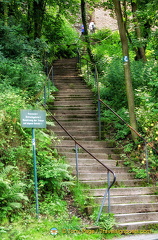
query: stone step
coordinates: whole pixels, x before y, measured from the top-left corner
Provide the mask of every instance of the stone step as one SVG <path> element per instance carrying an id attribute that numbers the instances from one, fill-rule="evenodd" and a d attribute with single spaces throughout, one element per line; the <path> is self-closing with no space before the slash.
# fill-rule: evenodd
<path id="1" fill-rule="evenodd" d="M 120 214 L 127 213 L 138 213 L 153 212 L 157 212 L 158 210 L 158 203 L 154 203 L 156 202 L 152 203 L 138 203 L 124 204 L 126 203 L 118 204 L 111 204 L 111 212 L 115 214 L 122 213 Z M 105 211 L 106 213 L 107 211 L 107 206 L 104 207 Z"/>
<path id="2" fill-rule="evenodd" d="M 79 157 L 78 160 L 78 165 L 81 166 L 89 166 L 91 165 L 89 164 L 94 165 L 100 166 L 101 164 L 98 163 L 97 160 L 90 158 L 92 159 L 82 158 Z M 103 159 L 99 159 L 98 157 L 98 161 L 99 160 L 105 165 L 110 168 L 112 168 L 116 167 L 117 162 L 120 162 L 120 166 L 122 161 L 123 160 L 118 161 L 120 160 L 115 160 Z M 70 163 L 72 167 L 74 167 L 75 159 L 75 154 L 74 157 L 67 157 L 68 163 L 69 161 L 69 165 Z M 62 154 L 65 156 L 66 156 L 66 154 Z"/>
<path id="3" fill-rule="evenodd" d="M 95 145 L 95 148 L 105 147 L 106 148 L 108 146 L 108 142 L 104 141 L 100 141 L 96 140 L 96 141 L 89 140 L 89 141 L 82 140 L 78 142 L 80 143 L 80 144 L 86 148 L 93 148 Z M 59 146 L 66 147 L 74 147 L 74 141 L 70 140 L 64 140 L 60 139 L 62 140 L 56 144 L 59 148 Z M 96 121 L 92 122 L 95 123 L 95 122 Z M 81 123 L 80 121 L 79 123 Z M 66 122 L 65 123 L 66 125 Z M 71 123 L 72 125 L 72 122 Z"/>
<path id="4" fill-rule="evenodd" d="M 83 115 L 76 111 L 77 112 L 69 111 L 71 112 L 62 111 L 64 112 L 60 111 L 55 111 L 54 116 L 58 118 L 61 117 L 63 117 L 64 115 L 65 119 L 63 120 L 67 120 L 67 118 L 71 118 L 74 119 L 72 118 L 76 119 L 77 118 L 82 119 L 87 118 L 91 118 L 95 119 L 96 115 L 96 113 L 91 111 L 92 112 L 87 112 L 87 113 L 82 110 L 83 114 Z"/>
<path id="5" fill-rule="evenodd" d="M 71 82 L 69 82 L 69 86 L 62 86 L 62 84 L 58 83 L 54 83 L 55 87 L 60 91 L 64 92 L 68 92 L 70 88 L 71 89 L 76 88 L 78 89 L 78 92 L 82 92 L 85 88 L 85 86 L 83 85 L 76 84 L 76 87 L 75 85 L 74 87 L 75 83 Z M 86 92 L 85 95 L 88 94 L 88 96 L 84 96 L 87 97 L 92 97 L 90 96 L 89 95 L 90 94 Z"/>
<path id="6" fill-rule="evenodd" d="M 69 96 L 76 97 L 81 97 L 79 96 L 86 97 L 90 97 L 94 99 L 94 96 L 90 90 L 86 88 L 82 89 L 82 91 L 80 91 L 77 89 L 70 89 L 67 91 L 66 92 L 66 88 L 64 88 L 59 91 L 55 93 L 53 93 L 53 96 L 58 97 L 58 96 L 65 97 Z"/>
<path id="7" fill-rule="evenodd" d="M 78 155 L 80 159 L 84 159 L 86 163 L 87 160 L 92 158 L 90 154 L 89 154 L 85 151 L 80 149 L 78 152 Z M 99 158 L 101 160 L 106 160 L 110 159 L 107 157 L 109 156 L 108 154 L 103 152 L 104 153 L 98 152 L 94 154 L 94 157 Z M 61 151 L 60 149 L 60 154 L 66 155 L 69 159 L 73 158 L 75 154 L 75 149 L 72 153 L 72 150 L 71 152 Z M 114 154 L 112 155 L 116 157 L 117 155 L 115 156 Z M 115 157 L 114 160 L 116 160 Z"/>
<path id="8" fill-rule="evenodd" d="M 139 186 L 142 184 L 144 184 L 144 181 L 141 179 L 127 180 L 129 179 L 125 180 L 118 180 L 116 177 L 116 184 L 115 182 L 114 186 L 121 187 L 122 187 L 122 185 L 125 187 L 132 187 L 130 186 L 134 187 Z M 107 183 L 107 181 L 103 180 L 87 181 L 89 180 L 82 180 L 82 182 L 83 184 L 88 186 L 91 187 L 106 187 Z"/>
<path id="9" fill-rule="evenodd" d="M 156 221 L 148 221 L 134 222 L 124 223 L 118 224 L 117 228 L 118 227 L 120 230 L 121 228 L 124 229 L 131 230 L 135 230 L 144 228 L 145 230 L 146 226 L 148 229 L 151 225 L 151 229 L 154 225 L 157 225 L 158 224 L 158 220 Z M 156 238 L 155 240 L 157 240 Z"/>
<path id="10" fill-rule="evenodd" d="M 136 195 L 134 196 L 143 195 L 150 195 L 157 191 L 155 187 L 138 187 L 132 188 L 134 187 L 130 188 L 130 187 L 128 188 L 111 188 L 110 192 L 111 196 L 120 196 L 129 195 L 127 196 Z M 89 191 L 91 196 L 96 196 L 96 197 L 100 196 L 104 196 L 105 190 L 106 189 L 90 189 Z"/>
<path id="11" fill-rule="evenodd" d="M 144 213 L 132 213 L 120 214 L 116 214 L 114 215 L 116 220 L 116 222 L 123 223 L 136 222 L 140 222 L 141 220 L 141 222 L 145 220 L 148 221 L 153 221 L 157 219 L 158 221 L 158 212 L 148 212 Z"/>
<path id="12" fill-rule="evenodd" d="M 74 131 L 72 130 L 68 132 L 75 138 L 89 136 L 96 136 L 97 139 L 98 135 L 98 131 L 93 130 L 92 132 L 92 130 L 87 132 L 87 131 L 82 130 L 78 131 L 74 130 Z M 67 135 L 67 133 L 65 132 L 59 131 L 55 131 L 55 132 L 57 136 L 66 137 Z"/>
<path id="13" fill-rule="evenodd" d="M 77 121 L 75 120 L 71 121 L 71 122 L 67 120 L 68 121 L 64 120 L 60 120 L 60 124 L 64 126 L 62 127 L 70 127 L 72 126 L 74 128 L 79 127 L 83 127 L 81 126 L 86 127 L 87 125 L 87 121 L 88 120 L 84 119 L 81 121 Z M 92 126 L 95 127 L 93 126 L 97 127 L 98 123 L 96 120 L 90 119 L 89 120 L 89 124 L 88 126 L 90 127 Z M 57 124 L 54 120 L 55 124 L 59 126 L 58 123 Z"/>
<path id="14" fill-rule="evenodd" d="M 93 98 L 89 96 L 84 96 L 86 97 L 81 96 L 75 97 L 77 96 L 71 96 L 71 95 L 66 97 L 62 96 L 58 95 L 60 96 L 56 96 L 55 100 L 58 101 L 64 102 L 65 101 L 78 101 L 82 103 L 83 104 L 83 108 L 84 106 L 83 102 L 88 100 L 94 103 L 94 99 Z"/>
<path id="15" fill-rule="evenodd" d="M 58 106 L 54 106 L 53 102 L 51 105 L 47 105 L 49 106 L 49 110 L 53 110 L 51 109 L 56 110 L 75 110 L 75 111 L 79 110 L 77 111 L 82 110 L 89 110 L 87 111 L 91 110 L 93 111 L 95 110 L 96 112 L 96 108 L 94 104 L 89 104 L 81 105 L 71 106 L 67 105 L 61 106 L 63 105 Z"/>
<path id="16" fill-rule="evenodd" d="M 93 136 L 83 136 L 85 137 L 81 136 L 76 136 L 75 139 L 77 141 L 84 140 L 88 141 L 91 140 L 95 140 L 93 141 L 97 140 L 98 136 L 99 135 L 95 135 Z M 68 140 L 72 139 L 68 136 L 66 136 L 61 138 L 64 140 Z"/>
<path id="17" fill-rule="evenodd" d="M 68 93 L 70 88 L 71 91 L 70 92 L 76 93 L 75 92 L 77 91 L 72 91 L 75 87 L 77 90 L 78 88 L 78 93 L 82 91 L 83 89 L 87 95 L 88 94 L 89 97 L 89 91 L 88 92 L 84 90 L 87 88 L 85 88 L 85 84 L 84 83 L 82 84 L 76 83 L 73 78 L 72 80 L 71 80 L 67 81 L 67 85 L 63 86 L 63 83 L 59 81 L 54 81 L 55 88 L 56 87 L 59 91 L 60 89 L 62 94 L 62 92 L 66 92 L 67 91 Z M 90 96 L 93 96 L 92 93 Z M 65 79 L 62 81 L 66 81 Z M 59 92 L 55 93 L 58 94 L 58 93 Z"/>
<path id="18" fill-rule="evenodd" d="M 115 166 L 121 164 L 122 162 L 122 160 L 120 160 L 119 156 L 115 154 L 110 154 L 110 157 L 108 154 L 102 153 L 94 153 L 96 154 L 92 154 L 93 156 L 103 162 L 105 161 L 105 162 L 109 160 L 109 162 L 110 160 L 112 165 L 113 161 L 112 163 L 113 160 L 115 162 Z M 90 154 L 86 153 L 78 153 L 78 157 L 82 165 L 83 164 L 86 162 L 89 164 L 91 164 L 90 161 L 92 162 L 94 161 L 93 158 Z M 75 157 L 75 151 L 74 153 L 70 152 L 67 152 L 67 153 L 63 151 L 58 150 L 58 151 L 61 155 L 65 156 L 69 159 L 70 163 L 71 163 L 71 162 Z M 88 136 L 87 137 L 88 139 Z"/>
<path id="19" fill-rule="evenodd" d="M 124 196 L 111 196 L 110 200 L 111 204 L 118 204 L 125 203 L 123 204 L 144 203 L 150 203 L 157 202 L 158 200 L 158 196 L 156 195 L 138 195 L 137 197 L 134 195 L 126 196 L 126 195 Z M 100 197 L 96 198 L 96 203 L 100 205 L 102 203 L 103 197 Z"/>
<path id="20" fill-rule="evenodd" d="M 90 153 L 95 154 L 97 154 L 99 151 L 99 153 L 108 154 L 108 155 L 110 154 L 114 154 L 114 152 L 118 153 L 122 150 L 119 148 L 110 148 L 104 147 L 106 148 L 101 147 L 97 147 L 94 143 L 94 147 L 86 147 L 86 151 L 87 149 Z M 64 146 L 62 147 L 63 146 L 57 148 L 62 152 L 67 153 L 67 152 L 70 153 L 75 151 L 74 146 L 72 148 L 71 146 L 65 147 Z M 86 152 L 81 148 L 79 146 L 78 150 L 80 154 L 81 153 Z M 96 130 L 95 129 L 95 128 L 93 129 L 93 127 L 91 127 L 91 130 Z M 80 128 L 77 128 L 77 130 L 79 129 L 80 131 Z M 53 126 L 52 129 L 54 128 Z M 61 130 L 62 132 L 62 129 Z"/>
<path id="21" fill-rule="evenodd" d="M 92 181 L 97 180 L 95 181 L 102 180 L 107 180 L 107 173 L 92 173 L 88 172 L 86 173 L 79 173 L 79 179 L 82 181 Z M 117 181 L 122 181 L 127 179 L 129 180 L 133 180 L 133 174 L 127 173 L 119 173 L 117 176 Z"/>
<path id="22" fill-rule="evenodd" d="M 66 124 L 66 130 L 70 132 L 74 131 L 73 132 L 77 131 L 75 132 L 82 131 L 87 131 L 87 125 L 86 127 L 83 123 L 81 126 L 75 125 L 77 126 L 73 125 L 75 126 L 70 126 L 70 123 L 68 127 Z M 59 132 L 63 132 L 63 130 L 60 125 L 56 125 L 52 126 L 48 124 L 47 123 L 47 128 L 54 131 Z M 97 131 L 98 133 L 98 128 L 96 127 L 96 123 L 95 125 L 92 125 L 88 127 L 88 130 L 91 131 Z M 70 150 L 69 148 L 68 150 Z M 104 151 L 105 153 L 105 150 Z"/>
<path id="23" fill-rule="evenodd" d="M 96 163 L 89 165 L 88 166 L 86 162 L 85 165 L 84 165 L 80 163 L 78 167 L 79 171 L 80 172 L 85 173 L 83 172 L 97 173 L 95 172 L 105 173 L 106 171 L 104 167 L 100 164 L 96 162 Z M 109 163 L 105 164 L 106 166 L 112 170 L 115 174 L 126 173 L 127 171 L 127 169 L 126 168 L 118 167 L 113 167 L 111 163 L 107 164 Z M 71 164 L 70 170 L 71 168 L 72 170 L 72 171 L 75 175 L 76 171 L 76 165 Z"/>
<path id="24" fill-rule="evenodd" d="M 52 104 L 55 106 L 66 106 L 75 107 L 79 107 L 93 104 L 95 102 L 92 100 L 86 100 L 82 101 L 78 100 L 70 101 L 71 100 L 67 101 L 60 102 L 60 100 L 58 101 L 56 101 Z"/>
<path id="25" fill-rule="evenodd" d="M 57 76 L 57 74 L 54 78 L 54 82 L 55 86 L 63 85 L 63 87 L 67 87 L 67 89 L 69 85 L 70 87 L 71 88 L 73 88 L 78 85 L 82 85 L 83 82 L 83 86 L 84 84 L 86 88 L 88 88 L 85 84 L 85 83 L 83 80 L 82 81 L 80 76 L 68 75 L 63 75 L 59 76 L 61 75 Z M 74 84 L 72 85 L 69 84 Z M 65 86 L 64 84 L 65 82 Z"/>
<path id="26" fill-rule="evenodd" d="M 90 93 L 86 91 L 82 92 L 81 90 L 81 93 L 78 89 L 78 92 L 75 93 L 74 90 L 72 93 L 68 91 L 66 90 L 68 89 L 63 89 L 61 93 L 59 90 L 59 93 L 58 93 L 54 96 L 56 100 L 59 99 L 62 101 L 64 99 L 82 99 L 80 100 L 84 99 L 82 100 L 86 99 L 90 99 L 94 101 L 94 96 L 93 98 L 92 94 L 88 94 Z"/>

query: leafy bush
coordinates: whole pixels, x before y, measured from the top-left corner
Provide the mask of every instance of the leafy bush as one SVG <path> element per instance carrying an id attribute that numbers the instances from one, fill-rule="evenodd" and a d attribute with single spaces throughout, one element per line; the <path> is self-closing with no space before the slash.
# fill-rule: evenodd
<path id="1" fill-rule="evenodd" d="M 8 166 L 2 169 L 0 173 L 0 209 L 1 207 L 0 221 L 1 221 L 5 218 L 9 218 L 10 222 L 12 219 L 14 214 L 22 211 L 22 207 L 28 200 L 27 196 L 24 193 L 24 187 L 25 187 L 24 183 L 20 180 L 17 168 L 8 165 Z"/>
<path id="2" fill-rule="evenodd" d="M 36 59 L 32 58 L 26 58 L 28 57 L 23 58 L 19 58 L 15 60 L 8 59 L 3 57 L 0 57 L 0 73 L 1 71 L 0 80 L 0 84 L 2 84 L 9 87 L 9 85 L 15 88 L 19 88 L 25 92 L 27 91 L 27 96 L 25 93 L 25 98 L 26 96 L 28 97 L 33 96 L 39 92 L 43 86 L 46 79 L 46 77 L 43 72 L 42 70 L 42 66 L 40 64 Z"/>
<path id="3" fill-rule="evenodd" d="M 114 214 L 110 213 L 102 213 L 100 217 L 99 222 L 97 223 L 99 227 L 105 230 L 111 230 L 115 224 L 115 221 Z M 95 211 L 91 217 L 93 221 L 96 221 L 98 215 L 98 211 Z"/>
<path id="4" fill-rule="evenodd" d="M 72 57 L 76 56 L 76 52 L 77 48 L 76 44 L 78 40 L 78 34 L 75 29 L 73 29 L 66 19 L 55 13 L 55 15 L 52 19 L 52 14 L 47 13 L 47 15 L 45 21 L 43 33 L 44 36 L 50 44 L 50 48 L 48 54 L 49 57 L 55 59 L 55 58 L 66 57 Z M 50 27 L 51 25 L 51 29 Z"/>

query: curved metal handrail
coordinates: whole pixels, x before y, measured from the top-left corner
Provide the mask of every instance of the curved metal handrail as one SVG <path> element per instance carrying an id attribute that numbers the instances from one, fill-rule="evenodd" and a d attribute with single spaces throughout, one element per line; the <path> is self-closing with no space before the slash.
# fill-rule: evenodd
<path id="1" fill-rule="evenodd" d="M 97 158 L 91 153 L 75 139 L 67 130 L 56 118 L 48 109 L 46 109 L 46 105 L 43 105 L 43 107 L 48 111 L 51 116 L 64 131 L 71 139 L 72 140 L 75 142 L 75 146 L 79 146 L 81 148 L 94 159 L 99 163 L 107 170 L 108 176 L 108 186 L 105 192 L 101 207 L 100 208 L 99 212 L 96 222 L 97 224 L 100 218 L 103 207 L 107 196 L 108 196 L 108 212 L 110 212 L 110 189 L 114 184 L 116 181 L 116 176 L 114 172 Z M 113 179 L 110 184 L 110 180 L 109 173 L 111 173 L 113 177 Z"/>

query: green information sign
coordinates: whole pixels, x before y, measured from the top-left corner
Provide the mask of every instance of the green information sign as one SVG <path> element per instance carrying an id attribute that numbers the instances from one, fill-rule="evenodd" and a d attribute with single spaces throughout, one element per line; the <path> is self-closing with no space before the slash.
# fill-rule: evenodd
<path id="1" fill-rule="evenodd" d="M 22 127 L 29 128 L 46 128 L 46 112 L 41 110 L 21 110 L 21 115 L 20 113 L 21 119 L 21 123 Z"/>

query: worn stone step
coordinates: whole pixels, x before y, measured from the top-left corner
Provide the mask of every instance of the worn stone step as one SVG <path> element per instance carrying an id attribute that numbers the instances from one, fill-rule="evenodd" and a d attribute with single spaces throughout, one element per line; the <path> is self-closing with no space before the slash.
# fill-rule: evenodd
<path id="1" fill-rule="evenodd" d="M 84 105 L 86 106 L 81 105 L 77 106 L 78 105 L 74 106 L 64 105 L 65 106 L 60 105 L 58 106 L 54 106 L 54 104 L 50 104 L 52 105 L 49 105 L 49 111 L 53 112 L 57 110 L 61 110 L 62 111 L 67 110 L 74 111 L 72 110 L 77 111 L 87 111 L 85 110 L 90 111 L 96 111 L 95 106 L 94 104 L 88 105 Z"/>
<path id="2" fill-rule="evenodd" d="M 86 148 L 93 147 L 95 146 L 95 148 L 99 147 L 97 148 L 103 147 L 107 147 L 108 143 L 105 141 L 101 141 L 95 140 L 97 141 L 88 140 L 90 141 L 80 140 L 79 143 Z M 57 146 L 68 147 L 74 146 L 74 142 L 71 140 L 64 140 L 60 139 L 62 140 L 56 144 Z M 79 124 L 79 123 L 81 124 L 82 122 L 77 123 Z M 92 122 L 95 123 L 95 121 Z M 66 125 L 66 122 L 65 123 Z M 71 123 L 72 125 L 72 122 Z"/>
<path id="3" fill-rule="evenodd" d="M 92 173 L 88 172 L 86 173 L 79 173 L 79 179 L 82 181 L 86 181 L 90 180 L 88 181 L 93 180 L 91 181 L 97 180 L 95 181 L 100 180 L 107 180 L 107 173 Z M 117 181 L 122 181 L 127 179 L 129 180 L 133 180 L 133 174 L 127 173 L 119 173 L 117 176 Z"/>
<path id="4" fill-rule="evenodd" d="M 126 195 L 124 196 L 111 196 L 110 200 L 111 204 L 118 204 L 125 203 L 123 204 L 144 203 L 150 203 L 157 202 L 158 200 L 158 196 L 156 195 L 138 195 L 137 197 L 134 195 L 126 196 Z M 99 204 L 101 204 L 103 199 L 103 197 L 97 197 L 96 199 L 96 203 Z"/>
<path id="5" fill-rule="evenodd" d="M 94 173 L 98 172 L 103 173 L 105 172 L 105 168 L 100 164 L 96 162 L 97 163 L 94 163 L 90 165 L 87 164 L 89 163 L 85 163 L 85 165 L 84 165 L 80 163 L 78 167 L 79 171 L 80 172 L 84 173 L 85 172 L 89 172 Z M 113 167 L 111 163 L 109 162 L 110 163 L 106 163 L 105 165 L 112 170 L 115 174 L 126 173 L 127 171 L 127 169 L 126 168 L 118 167 Z M 71 164 L 71 168 L 72 168 L 74 174 L 76 171 L 76 165 Z"/>
<path id="6" fill-rule="evenodd" d="M 87 126 L 85 126 L 85 124 L 83 122 L 83 120 L 80 125 L 77 124 L 76 126 L 74 122 L 72 123 L 75 125 L 71 125 L 69 122 L 69 124 L 65 124 L 66 130 L 70 131 L 74 131 L 78 132 L 79 131 L 87 131 Z M 63 132 L 63 130 L 60 125 L 54 124 L 54 126 L 49 125 L 49 124 L 48 122 L 47 127 L 51 130 L 53 130 L 59 132 L 59 131 Z M 93 125 L 92 123 L 89 127 L 88 125 L 88 131 L 97 131 L 98 133 L 98 129 L 95 123 Z M 64 127 L 64 122 L 63 125 Z"/>
<path id="7" fill-rule="evenodd" d="M 111 188 L 110 193 L 113 196 L 122 196 L 126 195 L 130 196 L 132 195 L 136 196 L 141 195 L 150 195 L 156 192 L 157 191 L 156 189 L 158 188 L 152 187 L 138 187 L 132 188 L 134 187 L 130 188 L 131 187 L 127 188 Z M 91 196 L 103 196 L 105 192 L 105 189 L 90 189 L 89 191 Z"/>
<path id="8" fill-rule="evenodd" d="M 121 187 L 123 185 L 125 187 L 132 187 L 130 186 L 134 187 L 139 186 L 143 183 L 143 184 L 145 183 L 141 180 L 143 179 L 130 180 L 126 179 L 128 180 L 122 180 L 124 181 L 116 179 L 116 184 L 115 182 L 114 186 Z M 103 180 L 97 180 L 93 181 L 85 180 L 80 181 L 84 184 L 88 185 L 90 187 L 106 187 L 107 185 L 107 181 Z"/>
<path id="9" fill-rule="evenodd" d="M 75 92 L 71 93 L 66 91 L 66 88 L 64 92 L 64 89 L 63 92 L 52 97 L 55 97 L 55 100 L 59 100 L 58 99 L 62 101 L 66 99 L 71 99 L 69 100 L 74 99 L 72 100 L 78 99 L 82 101 L 85 99 L 89 99 L 94 101 L 93 102 L 95 103 L 95 108 L 96 110 L 96 105 L 94 97 L 90 95 L 86 92 L 82 92 L 82 94 L 76 92 L 76 95 Z M 84 105 L 83 106 L 84 108 Z"/>
<path id="10" fill-rule="evenodd" d="M 100 153 L 106 154 L 110 155 L 108 154 L 113 154 L 115 152 L 119 152 L 121 151 L 120 148 L 110 148 L 104 147 L 106 148 L 97 147 L 94 142 L 94 147 L 86 147 L 86 151 L 87 149 L 90 153 L 95 154 L 99 152 Z M 64 147 L 60 147 L 60 151 L 65 153 L 70 152 L 68 153 L 74 152 L 74 147 L 66 147 L 62 146 Z M 79 146 L 79 150 L 78 150 L 80 153 L 85 151 L 81 149 L 83 148 L 81 148 Z M 79 127 L 75 130 L 80 130 L 78 131 L 82 130 L 81 131 L 85 129 L 83 128 L 80 129 Z M 96 130 L 95 127 L 91 127 L 90 130 Z M 57 130 L 60 131 L 60 130 L 61 129 Z M 54 128 L 53 126 L 52 129 Z M 126 169 L 128 169 L 127 167 Z M 62 129 L 61 130 L 62 132 Z"/>
<path id="11" fill-rule="evenodd" d="M 97 160 L 96 160 L 92 158 L 83 158 L 79 157 L 78 160 L 79 167 L 80 166 L 89 166 L 90 164 L 93 165 L 93 164 L 98 166 L 102 165 L 98 163 Z M 99 159 L 98 157 L 98 161 L 99 160 L 105 165 L 110 168 L 116 167 L 117 162 L 119 162 L 119 160 L 115 160 L 103 159 Z M 74 157 L 67 157 L 68 161 L 71 165 L 73 168 L 75 161 L 75 155 L 74 153 Z M 66 156 L 66 154 L 63 154 L 63 156 Z M 121 163 L 122 159 L 121 161 L 120 159 L 120 165 Z"/>
<path id="12" fill-rule="evenodd" d="M 79 158 L 81 159 L 85 159 L 85 161 L 92 158 L 90 154 L 89 154 L 85 151 L 81 149 L 79 149 L 78 154 Z M 107 160 L 109 156 L 107 153 L 103 152 L 95 152 L 97 153 L 93 154 L 95 157 L 100 159 L 101 160 Z M 74 156 L 75 152 L 75 150 L 70 152 L 68 151 L 61 151 L 61 150 L 60 148 L 60 153 L 63 154 L 65 154 L 68 158 L 72 158 Z M 118 155 L 114 156 L 116 157 Z M 91 151 L 90 153 L 92 154 Z M 116 160 L 115 158 L 113 159 Z"/>
<path id="13" fill-rule="evenodd" d="M 85 105 L 83 106 L 89 105 L 94 103 L 94 101 L 92 100 L 87 99 L 89 100 L 85 100 L 81 102 L 80 100 L 76 100 L 72 101 L 68 100 L 70 101 L 64 101 L 60 102 L 60 100 L 58 101 L 56 101 L 52 104 L 55 106 L 66 106 L 75 107 L 79 107 Z"/>
<path id="14" fill-rule="evenodd" d="M 83 115 L 76 111 L 68 111 L 70 112 L 66 111 L 68 112 L 64 111 L 55 111 L 54 116 L 59 117 L 57 118 L 61 117 L 65 117 L 64 121 L 65 120 L 67 120 L 67 118 L 71 118 L 74 119 L 72 118 L 76 119 L 77 118 L 82 119 L 87 118 L 91 118 L 95 119 L 96 115 L 96 113 L 91 111 L 90 113 L 90 111 L 86 113 L 87 112 L 82 110 L 83 114 Z"/>
<path id="15" fill-rule="evenodd" d="M 87 132 L 87 130 L 86 126 L 77 126 L 73 128 L 69 126 L 66 126 L 65 129 L 69 132 L 71 133 L 76 132 L 76 134 L 79 132 Z M 47 123 L 47 129 L 51 130 L 55 132 L 57 134 L 61 132 L 60 136 L 61 134 L 62 136 L 63 130 L 61 127 L 62 126 L 55 126 L 57 125 L 53 126 L 49 126 Z M 98 134 L 98 128 L 97 130 L 96 126 L 89 126 L 89 132 L 97 132 Z M 68 149 L 68 151 L 71 151 L 71 149 Z M 103 148 L 104 152 L 105 152 L 105 151 Z M 100 150 L 101 152 L 101 149 Z"/>
<path id="16" fill-rule="evenodd" d="M 76 136 L 75 139 L 77 141 L 84 140 L 89 141 L 90 140 L 94 140 L 95 141 L 98 137 L 98 135 L 94 136 L 96 135 L 92 136 L 83 136 L 85 137 L 81 136 Z M 68 140 L 72 139 L 68 136 L 66 136 L 61 138 L 64 140 Z"/>
<path id="17" fill-rule="evenodd" d="M 121 228 L 124 229 L 131 230 L 135 230 L 144 228 L 145 230 L 146 226 L 148 229 L 151 225 L 151 227 L 158 224 L 158 220 L 154 220 L 156 221 L 144 221 L 136 222 L 122 223 L 117 225 L 117 226 L 120 230 Z M 156 238 L 155 240 L 157 240 Z"/>
<path id="18" fill-rule="evenodd" d="M 49 104 L 49 111 L 52 110 L 54 110 L 50 112 L 52 112 L 57 110 L 60 111 L 69 111 L 67 110 L 72 111 L 91 111 L 95 112 L 94 111 L 96 112 L 96 109 L 94 104 L 90 105 L 82 106 L 84 105 L 80 106 L 71 106 L 67 105 L 63 106 L 62 105 L 58 106 L 54 106 L 52 103 L 50 106 Z"/>
<path id="19" fill-rule="evenodd" d="M 81 92 L 83 90 L 85 91 L 86 87 L 85 89 L 85 84 L 83 83 L 84 84 L 76 83 L 74 80 L 74 79 L 69 80 L 69 78 L 66 82 L 66 79 L 63 79 L 64 82 L 65 80 L 65 84 L 67 81 L 67 84 L 63 86 L 63 83 L 60 81 L 54 81 L 54 83 L 55 87 L 59 90 L 61 90 L 61 93 L 67 91 L 68 93 L 70 88 L 71 92 L 76 92 L 73 90 L 74 88 L 78 89 L 78 92 Z M 89 95 L 89 92 L 86 91 L 87 94 Z M 58 94 L 58 93 L 59 92 L 55 93 Z M 92 97 L 92 94 L 91 95 Z"/>
<path id="20" fill-rule="evenodd" d="M 158 221 L 158 212 L 147 212 L 145 213 L 132 213 L 120 214 L 116 214 L 114 215 L 117 223 L 121 223 L 125 224 L 123 223 L 136 222 L 140 222 L 141 220 L 141 222 L 145 220 L 148 221 L 155 221 L 157 219 Z"/>
<path id="21" fill-rule="evenodd" d="M 98 135 L 98 131 L 87 131 L 89 132 L 81 130 L 79 131 L 74 130 L 74 131 L 72 130 L 68 132 L 70 133 L 68 134 L 71 134 L 74 138 L 83 137 L 83 139 L 86 135 L 86 137 L 91 136 L 96 136 L 97 139 Z M 59 131 L 55 131 L 56 135 L 60 137 L 66 137 L 68 136 L 66 132 Z"/>
<path id="22" fill-rule="evenodd" d="M 119 213 L 138 213 L 153 212 L 157 212 L 158 210 L 158 203 L 154 203 L 156 202 L 152 203 L 138 203 L 124 204 L 126 203 L 118 204 L 112 204 L 111 207 L 111 212 L 116 214 Z M 105 206 L 105 212 L 107 212 L 107 206 Z"/>
<path id="23" fill-rule="evenodd" d="M 101 161 L 107 160 L 112 161 L 114 160 L 115 162 L 115 167 L 117 164 L 118 166 L 120 162 L 122 162 L 122 160 L 120 161 L 117 160 L 120 160 L 119 156 L 115 154 L 110 154 L 110 156 L 106 153 L 94 153 L 96 154 L 91 154 L 96 158 L 97 158 Z M 78 158 L 79 158 L 81 162 L 83 160 L 84 162 L 88 162 L 87 161 L 92 159 L 91 155 L 85 152 L 79 152 L 78 154 Z M 67 152 L 58 150 L 60 154 L 64 155 L 70 160 L 74 158 L 75 156 L 75 151 L 74 153 L 72 152 Z M 87 135 L 86 137 L 88 137 Z"/>
<path id="24" fill-rule="evenodd" d="M 56 97 L 60 96 L 63 97 L 71 96 L 74 97 L 81 97 L 79 96 L 86 97 L 90 97 L 94 99 L 94 96 L 90 90 L 86 88 L 82 89 L 82 91 L 79 91 L 79 89 L 68 89 L 66 92 L 66 88 L 64 88 L 59 91 L 55 93 L 53 93 L 53 96 Z"/>

